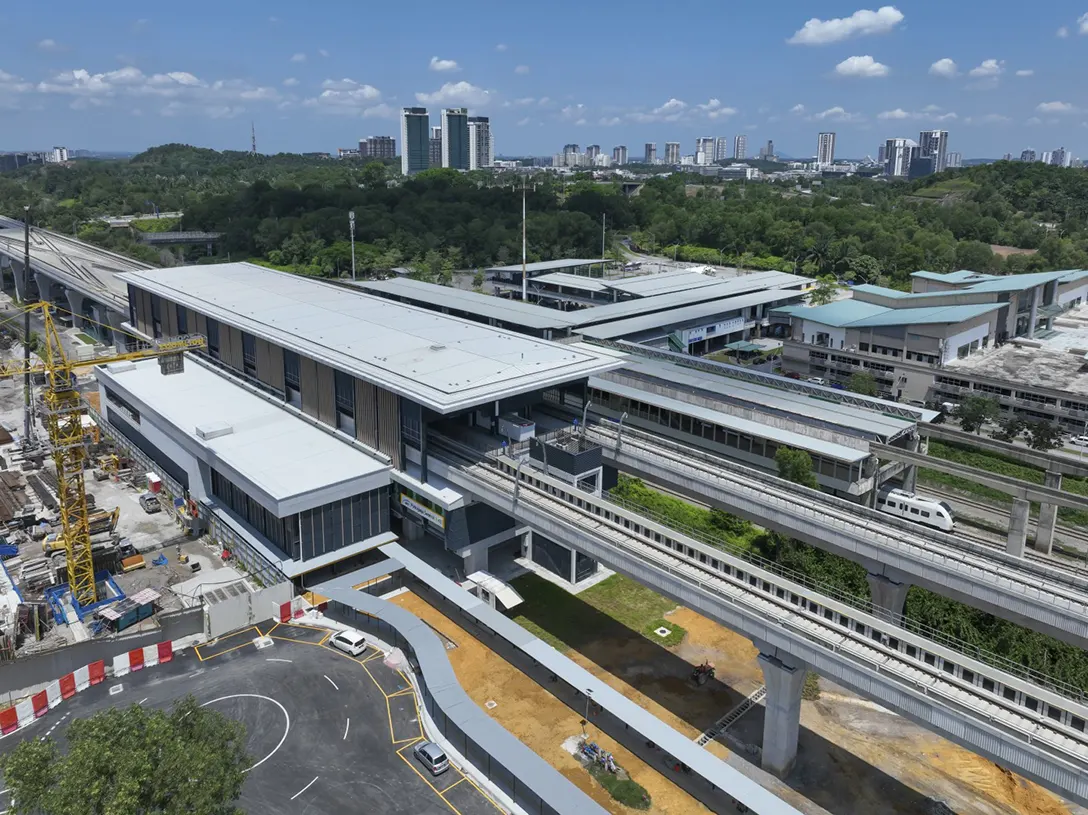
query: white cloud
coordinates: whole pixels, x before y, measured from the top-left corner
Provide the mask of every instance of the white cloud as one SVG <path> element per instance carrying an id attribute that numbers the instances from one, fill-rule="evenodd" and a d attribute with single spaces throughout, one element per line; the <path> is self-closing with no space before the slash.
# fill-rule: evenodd
<path id="1" fill-rule="evenodd" d="M 294 63 L 302 63 L 306 62 L 307 58 L 306 53 L 299 52 L 291 56 L 290 61 Z"/>
<path id="2" fill-rule="evenodd" d="M 797 104 L 791 108 L 790 112 L 798 115 L 804 113 L 806 109 L 803 104 Z"/>
<path id="3" fill-rule="evenodd" d="M 1032 116 L 1024 123 L 1028 126 L 1038 126 L 1043 124 L 1042 119 Z"/>
<path id="4" fill-rule="evenodd" d="M 522 75 L 530 73 L 530 67 L 527 65 L 519 65 L 515 67 L 514 72 Z"/>
<path id="5" fill-rule="evenodd" d="M 454 72 L 460 70 L 458 63 L 453 60 L 441 59 L 434 55 L 429 62 L 429 70 L 437 72 Z"/>
<path id="6" fill-rule="evenodd" d="M 952 121 L 959 118 L 955 112 L 942 112 L 941 107 L 934 105 L 929 105 L 917 112 L 904 110 L 900 108 L 882 112 L 876 116 L 880 120 L 889 121 L 915 119 L 936 122 Z"/>
<path id="7" fill-rule="evenodd" d="M 525 106 L 530 105 L 537 101 L 534 97 L 521 97 L 513 100 L 512 103 L 515 106 Z"/>
<path id="8" fill-rule="evenodd" d="M 37 44 L 37 48 L 42 51 L 51 52 L 55 52 L 63 50 L 63 47 L 56 41 L 50 38 L 40 40 Z"/>
<path id="9" fill-rule="evenodd" d="M 1067 26 L 1063 26 L 1058 28 L 1055 35 L 1059 38 L 1067 38 L 1069 35 L 1069 30 Z"/>
<path id="10" fill-rule="evenodd" d="M 821 121 L 856 122 L 865 118 L 860 114 L 847 112 L 842 106 L 836 106 L 813 115 L 810 119 Z"/>
<path id="11" fill-rule="evenodd" d="M 820 45 L 838 42 L 860 36 L 888 33 L 904 19 L 904 15 L 893 6 L 885 6 L 875 11 L 864 9 L 858 10 L 849 17 L 826 20 L 812 18 L 786 42 L 791 44 Z"/>
<path id="12" fill-rule="evenodd" d="M 454 83 L 447 83 L 433 93 L 416 92 L 415 97 L 419 103 L 452 106 L 483 107 L 491 101 L 491 95 L 489 91 L 473 85 L 465 80 Z"/>
<path id="13" fill-rule="evenodd" d="M 320 112 L 338 115 L 366 115 L 365 111 L 371 108 L 381 97 L 381 92 L 374 86 L 347 78 L 338 80 L 326 79 L 322 84 L 323 91 L 316 97 L 306 99 L 303 104 Z"/>
<path id="14" fill-rule="evenodd" d="M 569 105 L 562 108 L 559 114 L 560 118 L 567 120 L 573 120 L 577 118 L 581 118 L 585 110 L 585 105 L 580 103 L 575 105 Z"/>
<path id="15" fill-rule="evenodd" d="M 1036 110 L 1041 113 L 1060 114 L 1072 113 L 1077 112 L 1077 108 L 1070 103 L 1062 101 L 1043 102 L 1037 106 Z"/>
<path id="16" fill-rule="evenodd" d="M 160 116 L 171 117 L 196 114 L 205 116 L 214 119 L 220 119 L 233 118 L 246 112 L 246 108 L 241 106 L 221 105 L 193 105 L 180 102 L 175 100 L 170 102 L 160 110 Z"/>
<path id="17" fill-rule="evenodd" d="M 396 118 L 398 114 L 396 109 L 385 103 L 381 103 L 372 107 L 363 110 L 361 115 L 365 118 Z"/>
<path id="18" fill-rule="evenodd" d="M 881 120 L 901 120 L 913 118 L 914 114 L 907 112 L 900 108 L 889 111 L 885 111 L 878 114 L 877 118 Z"/>
<path id="19" fill-rule="evenodd" d="M 299 85 L 299 81 L 297 78 L 289 77 L 284 79 L 282 84 L 286 87 L 295 87 Z"/>
<path id="20" fill-rule="evenodd" d="M 1079 33 L 1082 35 L 1088 34 L 1088 12 L 1080 16 L 1077 21 L 1078 25 Z"/>
<path id="21" fill-rule="evenodd" d="M 1030 77 L 1034 75 L 1034 70 L 1030 69 L 1022 69 L 1016 71 L 1015 74 L 1018 77 Z"/>
<path id="22" fill-rule="evenodd" d="M 841 62 L 835 67 L 835 72 L 838 76 L 847 77 L 870 78 L 883 77 L 888 75 L 890 71 L 888 66 L 875 61 L 871 55 L 853 56 Z"/>
<path id="23" fill-rule="evenodd" d="M 603 117 L 599 120 L 598 125 L 606 127 L 617 126 L 622 124 L 622 120 L 618 117 Z"/>
<path id="24" fill-rule="evenodd" d="M 964 119 L 964 123 L 969 125 L 992 124 L 1006 124 L 1012 121 L 1010 117 L 1000 114 L 986 114 L 986 115 L 975 117 L 968 117 Z"/>
<path id="25" fill-rule="evenodd" d="M 268 22 L 271 24 L 277 24 L 280 22 L 280 18 L 279 18 L 275 16 L 272 16 L 268 18 Z"/>
<path id="26" fill-rule="evenodd" d="M 995 59 L 986 59 L 978 66 L 970 70 L 969 75 L 976 78 L 985 78 L 999 76 L 1004 70 L 1004 61 L 1000 61 Z"/>
<path id="27" fill-rule="evenodd" d="M 587 124 L 587 120 L 585 118 L 581 118 L 574 122 L 575 126 L 583 126 Z"/>
<path id="28" fill-rule="evenodd" d="M 349 78 L 344 78 L 339 80 L 327 79 L 323 81 L 321 87 L 326 90 L 341 91 L 360 91 L 363 97 L 369 99 L 376 99 L 380 97 L 380 92 L 375 88 L 368 84 L 363 84 Z"/>
<path id="29" fill-rule="evenodd" d="M 531 121 L 529 117 L 524 117 L 516 122 L 516 126 L 522 127 L 528 125 Z"/>
<path id="30" fill-rule="evenodd" d="M 553 101 L 549 97 L 545 96 L 546 97 L 541 97 L 538 101 L 538 105 L 543 107 L 548 105 Z"/>
<path id="31" fill-rule="evenodd" d="M 668 115 L 681 112 L 687 108 L 687 104 L 681 100 L 674 98 L 670 98 L 667 102 L 652 111 L 656 115 Z"/>
<path id="32" fill-rule="evenodd" d="M 508 46 L 504 43 L 500 43 L 495 46 L 495 50 L 500 52 L 504 52 L 508 50 Z"/>
<path id="33" fill-rule="evenodd" d="M 958 75 L 958 68 L 955 62 L 949 58 L 943 58 L 933 63 L 929 69 L 929 74 L 935 76 L 950 78 L 954 77 Z"/>
<path id="34" fill-rule="evenodd" d="M 329 52 L 325 49 L 318 49 L 318 55 L 324 58 L 326 58 L 329 56 Z"/>
<path id="35" fill-rule="evenodd" d="M 704 113 L 711 120 L 727 118 L 738 113 L 737 109 L 731 107 L 723 106 L 719 99 L 715 98 L 711 98 L 707 103 L 697 105 L 698 110 Z"/>

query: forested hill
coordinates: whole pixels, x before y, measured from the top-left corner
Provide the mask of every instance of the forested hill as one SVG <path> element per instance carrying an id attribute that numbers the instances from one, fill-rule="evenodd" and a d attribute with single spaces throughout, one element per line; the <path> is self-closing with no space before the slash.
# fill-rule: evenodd
<path id="1" fill-rule="evenodd" d="M 610 237 L 629 234 L 637 246 L 705 262 L 731 262 L 905 287 L 917 269 L 1011 272 L 1088 267 L 1088 173 L 1038 164 L 1002 163 L 948 172 L 912 183 L 843 178 L 799 192 L 793 184 L 719 183 L 680 174 L 648 180 L 636 197 L 624 198 L 618 186 L 582 177 L 564 181 L 542 172 L 530 180 L 528 237 L 530 260 L 599 254 L 601 213 L 606 214 Z M 153 211 L 185 211 L 182 228 L 224 232 L 221 250 L 233 259 L 254 258 L 309 274 L 344 274 L 350 263 L 347 211 L 356 211 L 357 260 L 361 272 L 413 264 L 423 277 L 443 278 L 449 270 L 515 261 L 520 255 L 521 182 L 509 175 L 432 170 L 404 180 L 394 163 L 343 161 L 288 154 L 268 156 L 165 144 L 125 161 L 77 161 L 68 166 L 31 167 L 0 175 L 0 214 L 17 215 L 29 203 L 35 222 L 165 264 L 199 260 L 200 248 L 187 257 L 138 246 L 126 231 L 109 230 L 95 217 Z"/>

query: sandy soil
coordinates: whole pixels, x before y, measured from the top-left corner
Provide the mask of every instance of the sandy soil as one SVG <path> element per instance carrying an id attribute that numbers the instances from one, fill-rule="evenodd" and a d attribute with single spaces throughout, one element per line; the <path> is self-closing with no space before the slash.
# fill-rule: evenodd
<path id="1" fill-rule="evenodd" d="M 440 612 L 414 594 L 403 593 L 392 600 L 441 631 L 458 646 L 447 652 L 458 679 L 473 700 L 483 708 L 488 700 L 499 703 L 488 712 L 502 725 L 610 812 L 627 813 L 631 811 L 612 800 L 608 794 L 563 747 L 564 740 L 581 732 L 578 715 L 552 696 L 539 685 L 475 639 Z M 702 804 L 672 784 L 661 774 L 646 765 L 623 747 L 598 731 L 593 731 L 592 738 L 613 754 L 620 765 L 651 794 L 653 805 L 649 812 L 664 815 L 684 815 L 709 812 Z"/>

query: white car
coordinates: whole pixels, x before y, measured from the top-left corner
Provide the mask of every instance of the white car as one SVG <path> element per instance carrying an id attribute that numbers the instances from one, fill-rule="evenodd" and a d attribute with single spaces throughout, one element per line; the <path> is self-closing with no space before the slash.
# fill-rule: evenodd
<path id="1" fill-rule="evenodd" d="M 1088 435 L 1080 435 L 1074 437 L 1069 440 L 1069 443 L 1075 446 L 1084 447 L 1088 447 Z"/>
<path id="2" fill-rule="evenodd" d="M 329 641 L 332 646 L 354 657 L 356 657 L 365 652 L 367 647 L 365 639 L 363 635 L 354 631 L 341 631 L 332 636 Z"/>

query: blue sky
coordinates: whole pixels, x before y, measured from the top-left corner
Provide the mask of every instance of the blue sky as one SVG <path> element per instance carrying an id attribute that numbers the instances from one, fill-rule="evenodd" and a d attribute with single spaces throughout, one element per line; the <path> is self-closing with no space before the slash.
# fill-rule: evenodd
<path id="1" fill-rule="evenodd" d="M 750 153 L 769 138 L 788 155 L 812 156 L 819 130 L 835 130 L 840 157 L 874 154 L 880 141 L 937 126 L 951 131 L 950 148 L 969 158 L 1065 147 L 1088 158 L 1088 96 L 1083 85 L 1088 65 L 1088 0 L 1052 0 L 1027 6 L 1020 0 L 904 0 L 888 6 L 857 2 L 782 0 L 774 3 L 630 2 L 620 5 L 554 0 L 544 3 L 486 2 L 329 2 L 314 4 L 229 0 L 168 3 L 53 1 L 44 15 L 35 3 L 5 3 L 5 43 L 0 52 L 0 149 L 77 148 L 135 150 L 174 140 L 217 148 L 248 149 L 250 120 L 255 122 L 260 151 L 334 151 L 368 135 L 399 135 L 398 110 L 405 105 L 426 104 L 436 126 L 440 107 L 467 105 L 474 114 L 491 116 L 497 154 L 547 154 L 559 151 L 564 143 L 626 145 L 635 157 L 645 141 L 677 141 L 691 154 L 697 136 L 748 134 Z"/>

